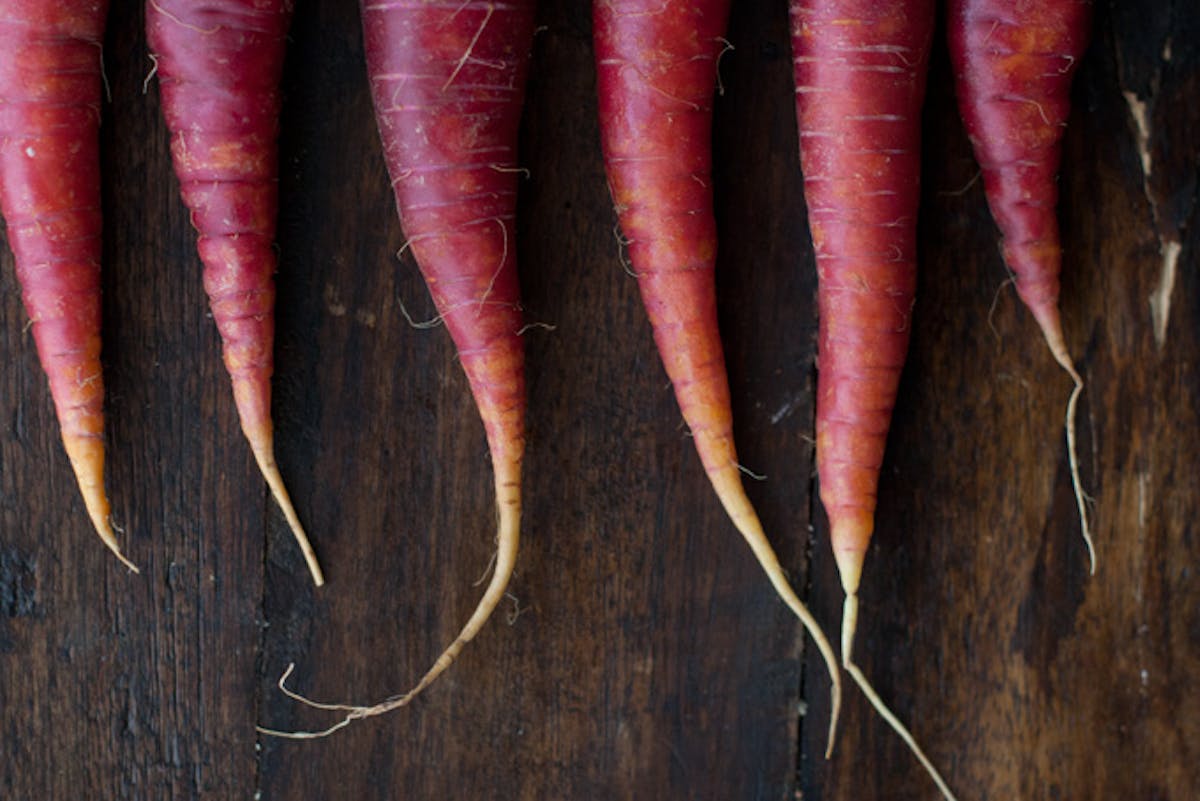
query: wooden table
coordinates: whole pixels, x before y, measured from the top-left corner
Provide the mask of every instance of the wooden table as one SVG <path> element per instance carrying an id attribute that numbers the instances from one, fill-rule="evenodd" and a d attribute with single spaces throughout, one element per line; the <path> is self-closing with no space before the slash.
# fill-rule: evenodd
<path id="1" fill-rule="evenodd" d="M 239 434 L 186 212 L 179 201 L 144 44 L 139 2 L 114 0 L 105 63 L 113 100 L 104 106 L 105 331 L 110 496 L 140 577 L 123 570 L 91 533 L 61 446 L 6 248 L 0 268 L 0 458 L 0 796 L 7 801 L 162 799 L 933 799 L 936 792 L 895 736 L 851 689 L 837 755 L 822 759 L 830 684 L 820 661 L 712 497 L 658 360 L 633 281 L 622 269 L 598 148 L 588 3 L 543 1 L 523 130 L 519 255 L 528 319 L 555 326 L 527 333 L 530 398 L 524 543 L 510 599 L 447 675 L 411 707 L 311 743 L 259 737 L 254 726 L 313 727 L 334 721 L 285 699 L 274 681 L 295 660 L 294 686 L 317 698 L 372 702 L 409 687 L 473 609 L 493 545 L 491 475 L 481 428 L 445 331 L 409 328 L 400 307 L 431 317 L 426 291 L 401 244 L 364 78 L 356 3 L 299 0 L 286 79 L 275 406 L 280 464 L 331 580 L 317 592 Z M 943 42 L 935 46 L 925 124 L 920 286 L 912 342 L 882 479 L 878 530 L 867 560 L 858 653 L 868 675 L 914 730 L 962 798 L 1183 801 L 1200 797 L 1200 375 L 1200 226 L 1195 225 L 1200 136 L 1200 5 L 1099 3 L 1092 46 L 1079 72 L 1061 185 L 1066 258 L 1062 304 L 1069 343 L 1088 385 L 1078 417 L 1083 481 L 1092 496 L 1100 569 L 1089 577 L 1069 480 L 1061 420 L 1069 388 L 1006 279 L 970 149 L 956 114 Z M 785 2 L 737 2 L 716 116 L 720 307 L 742 462 L 767 478 L 748 487 L 791 577 L 830 629 L 839 622 L 841 594 L 813 481 L 814 275 L 796 151 Z M 1146 181 L 1129 97 L 1145 102 Z M 1172 239 L 1182 247 L 1173 271 L 1159 254 Z"/>

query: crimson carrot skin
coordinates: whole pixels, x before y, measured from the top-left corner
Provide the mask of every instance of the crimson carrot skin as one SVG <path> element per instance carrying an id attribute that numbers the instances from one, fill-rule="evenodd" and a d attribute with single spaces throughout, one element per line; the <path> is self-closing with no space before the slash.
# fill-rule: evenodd
<path id="1" fill-rule="evenodd" d="M 325 583 L 322 571 L 289 497 L 275 460 L 273 428 L 270 411 L 273 356 L 276 254 L 273 249 L 278 205 L 278 149 L 280 88 L 286 36 L 292 12 L 291 0 L 222 0 L 200 4 L 186 0 L 149 0 L 146 7 L 147 38 L 155 61 L 164 116 L 171 135 L 171 152 L 184 201 L 198 234 L 198 250 L 204 266 L 204 284 L 223 344 L 223 359 L 231 378 L 240 423 L 261 471 L 298 541 L 317 587 Z"/>
<path id="2" fill-rule="evenodd" d="M 829 520 L 831 543 L 846 597 L 842 634 L 842 663 L 880 713 L 903 738 L 949 799 L 953 795 L 908 731 L 881 701 L 853 660 L 852 647 L 857 623 L 858 593 L 867 546 L 873 532 L 880 470 L 908 344 L 916 283 L 917 217 L 920 192 L 920 122 L 935 15 L 933 0 L 793 0 L 790 4 L 796 107 L 805 196 L 818 273 L 818 370 L 816 410 L 816 451 L 820 496 Z"/>
<path id="3" fill-rule="evenodd" d="M 713 98 L 717 82 L 717 61 L 728 45 L 724 37 L 730 9 L 729 0 L 597 0 L 593 7 L 601 140 L 609 185 L 655 341 L 704 468 L 721 503 L 763 567 L 778 594 L 810 631 L 831 672 L 833 694 L 830 745 L 840 706 L 840 677 L 836 657 L 822 630 L 793 591 L 743 487 L 734 442 L 728 382 L 718 328 L 714 274 L 717 246 L 711 178 Z"/>
<path id="4" fill-rule="evenodd" d="M 818 317 L 817 454 L 820 496 L 830 522 L 832 546 L 846 593 L 856 593 L 873 527 L 880 467 L 908 344 L 916 282 L 916 231 L 920 178 L 920 117 L 933 24 L 933 2 L 813 1 L 791 3 L 797 114 L 805 195 L 818 272 Z"/>
<path id="5" fill-rule="evenodd" d="M 392 182 L 402 228 L 437 309 L 455 345 L 485 429 L 492 462 L 498 518 L 497 555 L 491 579 L 469 621 L 412 690 L 374 706 L 309 704 L 348 713 L 344 720 L 322 732 L 264 732 L 295 738 L 324 736 L 354 721 L 405 706 L 449 667 L 469 641 L 478 634 L 504 596 L 518 552 L 526 398 L 521 313 L 514 238 L 518 176 L 517 137 L 534 26 L 533 0 L 467 0 L 393 3 L 361 1 L 367 67 L 384 156 Z"/>
<path id="6" fill-rule="evenodd" d="M 101 362 L 101 216 L 99 142 L 101 87 L 101 49 L 108 2 L 98 0 L 10 0 L 0 10 L 0 162 L 0 205 L 40 360 L 47 375 L 65 447 L 90 518 L 101 539 L 124 564 L 137 570 L 120 552 L 110 520 L 110 507 L 104 485 L 104 390 Z"/>
<path id="7" fill-rule="evenodd" d="M 362 0 L 367 68 L 386 162 L 392 181 L 402 228 L 437 309 L 455 345 L 485 429 L 492 464 L 499 524 L 495 570 L 480 602 L 462 631 L 406 698 L 420 692 L 445 670 L 485 623 L 505 593 L 517 556 L 521 502 L 520 490 L 526 399 L 522 326 L 514 233 L 518 177 L 517 138 L 533 31 L 534 4 L 529 0 L 502 3 L 482 0 L 389 5 Z"/>
<path id="8" fill-rule="evenodd" d="M 947 12 L 947 31 L 960 111 L 983 176 L 986 197 L 1001 234 L 1003 258 L 1011 270 L 1018 293 L 1034 317 L 1055 359 L 1076 383 L 1067 406 L 1066 427 L 1071 474 L 1079 510 L 1082 532 L 1094 572 L 1095 556 L 1080 478 L 1075 443 L 1075 409 L 1083 384 L 1066 346 L 1059 306 L 1062 249 L 1056 211 L 1058 197 L 1057 176 L 1061 162 L 1063 133 L 1069 116 L 1071 82 L 1087 44 L 1092 3 L 1088 0 L 1053 0 L 1032 4 L 1006 0 L 949 0 Z"/>

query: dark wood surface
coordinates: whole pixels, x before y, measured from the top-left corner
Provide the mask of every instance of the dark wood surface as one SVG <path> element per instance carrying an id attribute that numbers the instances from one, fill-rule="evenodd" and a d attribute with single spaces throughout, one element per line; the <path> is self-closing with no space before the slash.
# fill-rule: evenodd
<path id="1" fill-rule="evenodd" d="M 400 310 L 431 317 L 429 298 L 401 243 L 365 83 L 356 3 L 299 0 L 289 56 L 282 146 L 275 402 L 279 463 L 331 581 L 316 591 L 241 438 L 158 108 L 136 2 L 113 0 L 105 63 L 113 99 L 104 107 L 105 332 L 110 498 L 140 576 L 127 574 L 91 533 L 60 443 L 6 248 L 0 264 L 0 782 L 4 801 L 172 799 L 933 799 L 936 792 L 895 737 L 851 689 L 837 754 L 822 759 L 829 682 L 819 661 L 712 497 L 657 359 L 633 280 L 622 270 L 598 148 L 587 2 L 542 2 L 523 130 L 519 257 L 525 305 L 534 328 L 527 333 L 530 399 L 524 537 L 511 599 L 446 676 L 410 707 L 311 743 L 263 738 L 255 725 L 313 728 L 334 720 L 283 698 L 273 683 L 292 660 L 295 687 L 319 699 L 373 702 L 410 686 L 474 608 L 493 543 L 491 475 L 482 431 L 445 331 L 410 329 Z M 877 533 L 866 564 L 858 657 L 884 696 L 911 725 L 962 799 L 1192 799 L 1200 797 L 1200 412 L 1200 282 L 1196 209 L 1200 137 L 1200 6 L 1179 2 L 1098 4 L 1092 45 L 1078 75 L 1063 172 L 1064 315 L 1069 344 L 1088 383 L 1078 418 L 1083 479 L 1092 496 L 1100 569 L 1087 575 L 1060 425 L 1069 387 L 1009 286 L 968 144 L 957 119 L 943 43 L 936 44 L 925 121 L 920 289 L 912 342 L 884 470 Z M 832 631 L 842 602 L 813 481 L 814 284 L 795 140 L 785 2 L 736 2 L 715 125 L 720 303 L 742 462 L 768 479 L 748 486 L 790 576 Z M 1180 243 L 1169 314 L 1157 341 L 1150 300 L 1163 282 L 1162 248 Z M 1151 176 L 1143 181 L 1138 131 L 1126 94 L 1144 102 Z"/>

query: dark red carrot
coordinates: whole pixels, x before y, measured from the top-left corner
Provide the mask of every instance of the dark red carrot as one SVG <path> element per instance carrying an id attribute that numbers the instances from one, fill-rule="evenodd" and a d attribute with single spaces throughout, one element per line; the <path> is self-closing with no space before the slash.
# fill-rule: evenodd
<path id="1" fill-rule="evenodd" d="M 64 443 L 93 526 L 110 550 L 133 571 L 137 570 L 120 552 L 110 520 L 110 508 L 104 485 L 104 391 L 100 358 L 101 342 L 101 211 L 98 131 L 100 120 L 102 39 L 108 3 L 95 0 L 11 0 L 0 8 L 0 154 L 0 204 L 41 363 L 48 377 Z"/>
<path id="2" fill-rule="evenodd" d="M 495 570 L 478 606 L 462 630 L 411 691 L 374 706 L 318 705 L 348 713 L 344 720 L 323 732 L 271 733 L 294 737 L 323 736 L 359 718 L 381 714 L 407 704 L 445 670 L 487 621 L 506 592 L 518 550 L 525 406 L 524 354 L 514 236 L 518 174 L 517 137 L 533 30 L 533 0 L 384 3 L 362 0 L 367 67 L 385 157 L 404 234 L 456 347 L 486 431 L 492 462 L 499 523 Z"/>
<path id="3" fill-rule="evenodd" d="M 146 7 L 147 37 L 156 65 L 163 111 L 171 136 L 171 149 L 184 200 L 198 233 L 198 249 L 204 265 L 204 283 L 223 344 L 224 361 L 231 377 L 240 423 L 258 464 L 303 553 L 316 585 L 324 584 L 322 572 L 288 494 L 275 459 L 270 409 L 273 351 L 276 256 L 272 248 L 276 229 L 280 84 L 286 37 L 292 9 L 290 0 L 216 0 L 202 4 L 186 0 L 149 0 Z"/>
<path id="4" fill-rule="evenodd" d="M 1083 383 L 1066 347 L 1059 307 L 1062 252 L 1056 212 L 1063 134 L 1069 114 L 1071 80 L 1087 45 L 1091 6 L 1090 0 L 1052 0 L 1033 4 L 1004 0 L 949 0 L 947 17 L 949 42 L 961 114 L 983 174 L 986 197 L 1002 236 L 1004 260 L 1013 273 L 1017 292 L 1032 313 L 1056 361 L 1072 378 L 1075 385 L 1069 399 L 1065 423 L 1070 469 L 1084 539 L 1094 573 L 1095 556 L 1078 465 L 1075 430 L 1076 407 Z"/>
<path id="5" fill-rule="evenodd" d="M 609 185 L 655 340 L 706 473 L 729 517 L 750 546 L 775 589 L 811 633 L 831 672 L 833 699 L 829 741 L 831 746 L 840 704 L 840 678 L 836 657 L 822 630 L 793 591 L 744 490 L 734 444 L 729 389 L 717 322 L 714 271 L 717 249 L 711 180 L 711 130 L 718 57 L 727 46 L 724 36 L 730 9 L 729 0 L 598 0 L 593 6 L 601 137 Z"/>
<path id="6" fill-rule="evenodd" d="M 853 640 L 857 622 L 858 592 L 866 550 L 873 531 L 880 469 L 908 343 L 916 281 L 916 231 L 920 178 L 920 127 L 927 66 L 934 25 L 933 0 L 792 0 L 790 5 L 799 142 L 809 223 L 817 260 L 819 314 L 816 452 L 821 499 L 829 519 L 831 543 L 846 596 L 842 635 L 843 664 L 881 714 L 904 739 L 949 798 L 949 789 L 905 728 L 879 699 L 853 660 Z"/>

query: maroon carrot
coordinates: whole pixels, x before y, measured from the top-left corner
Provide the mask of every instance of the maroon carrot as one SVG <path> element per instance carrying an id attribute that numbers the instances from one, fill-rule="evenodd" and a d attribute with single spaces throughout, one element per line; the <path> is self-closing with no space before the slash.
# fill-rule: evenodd
<path id="1" fill-rule="evenodd" d="M 948 35 L 961 115 L 983 173 L 985 193 L 1003 240 L 1002 254 L 1014 277 L 1017 292 L 1032 313 L 1056 361 L 1072 378 L 1075 385 L 1069 398 L 1065 422 L 1070 470 L 1084 539 L 1094 573 L 1095 555 L 1078 465 L 1075 429 L 1076 407 L 1083 383 L 1066 346 L 1059 306 L 1062 253 L 1056 210 L 1058 197 L 1057 176 L 1061 161 L 1062 139 L 1069 114 L 1071 80 L 1087 45 L 1091 6 L 1090 0 L 1051 0 L 1034 4 L 1003 0 L 950 0 L 948 7 Z"/>
<path id="2" fill-rule="evenodd" d="M 842 632 L 842 663 L 880 713 L 908 744 L 948 798 L 951 792 L 906 729 L 878 697 L 853 659 L 859 588 L 866 551 L 873 530 L 880 469 L 908 344 L 916 282 L 916 225 L 920 191 L 920 127 L 927 66 L 934 25 L 933 0 L 792 0 L 790 6 L 797 116 L 806 201 L 818 272 L 818 359 L 816 453 L 821 499 L 829 519 L 831 543 L 846 596 Z"/>
<path id="3" fill-rule="evenodd" d="M 97 0 L 10 0 L 0 8 L 0 162 L 0 205 L 39 356 L 48 378 L 64 444 L 90 519 L 103 541 L 122 562 L 136 572 L 136 568 L 120 552 L 110 520 L 110 507 L 104 484 L 104 391 L 101 363 L 101 211 L 98 131 L 100 122 L 101 48 L 108 3 Z"/>
<path id="4" fill-rule="evenodd" d="M 291 0 L 225 0 L 203 3 L 186 0 L 149 0 L 146 7 L 147 37 L 155 60 L 163 111 L 171 136 L 171 150 L 184 201 L 198 234 L 198 250 L 204 266 L 204 284 L 223 344 L 224 361 L 231 378 L 240 423 L 258 464 L 303 553 L 316 585 L 324 584 L 322 572 L 285 487 L 274 454 L 274 438 L 270 409 L 273 356 L 276 255 L 273 250 L 278 202 L 278 141 L 281 78 L 286 36 L 292 9 Z"/>
<path id="5" fill-rule="evenodd" d="M 594 5 L 594 33 L 600 107 L 600 131 L 610 189 L 656 342 L 702 463 L 720 501 L 767 574 L 775 590 L 809 630 L 828 665 L 834 687 L 829 743 L 831 747 L 840 704 L 840 677 L 835 654 L 822 630 L 792 589 L 744 489 L 734 443 L 729 388 L 717 322 L 714 270 L 717 251 L 711 176 L 712 104 L 717 82 L 717 60 L 727 44 L 723 38 L 729 14 L 729 0 L 598 0 Z"/>
<path id="6" fill-rule="evenodd" d="M 411 691 L 373 706 L 312 705 L 347 712 L 346 718 L 323 732 L 270 733 L 294 737 L 323 736 L 351 722 L 406 705 L 449 667 L 467 643 L 478 634 L 504 596 L 513 571 L 518 549 L 525 406 L 524 355 L 514 232 L 518 175 L 517 138 L 533 31 L 533 0 L 386 3 L 363 0 L 362 9 L 367 67 L 386 164 L 391 177 L 402 228 L 437 309 L 455 345 L 485 428 L 492 464 L 499 522 L 495 570 L 479 604 L 458 635 Z"/>

